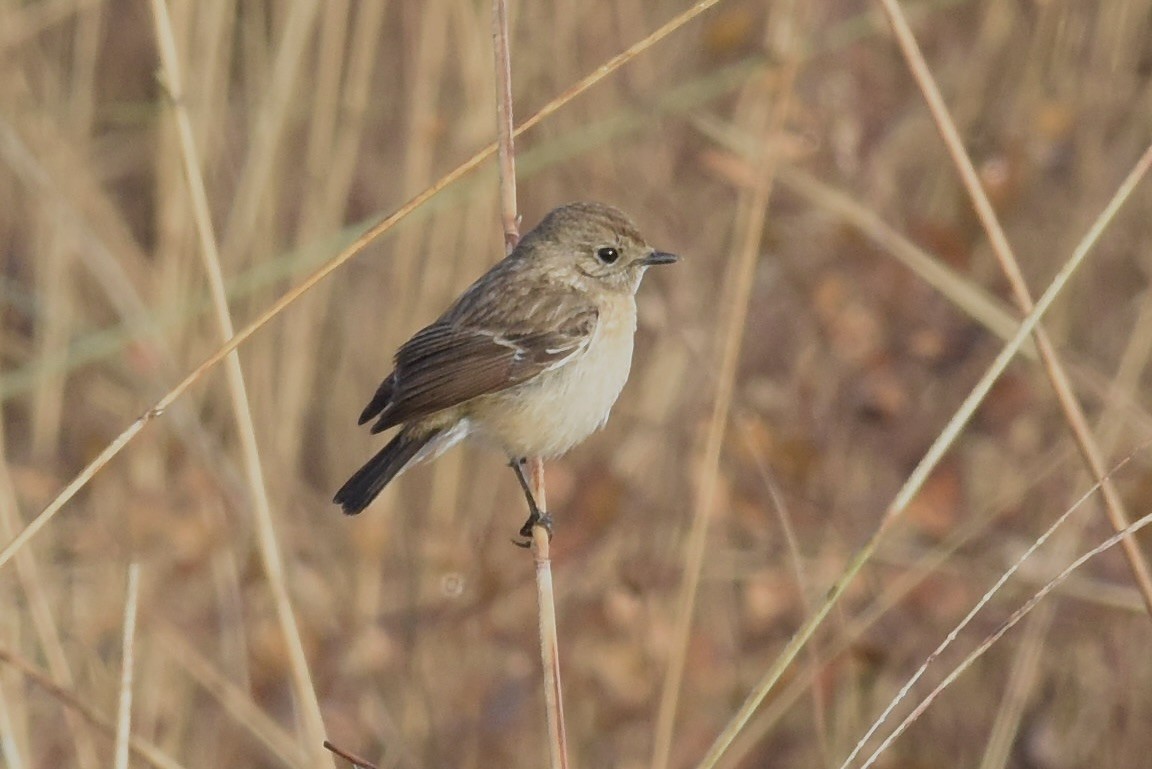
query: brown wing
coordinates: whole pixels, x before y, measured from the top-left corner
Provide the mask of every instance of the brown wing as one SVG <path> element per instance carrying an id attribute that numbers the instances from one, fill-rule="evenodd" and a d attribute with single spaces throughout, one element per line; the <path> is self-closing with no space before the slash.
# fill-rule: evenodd
<path id="1" fill-rule="evenodd" d="M 594 307 L 566 293 L 549 302 L 511 303 L 498 319 L 490 311 L 483 313 L 492 326 L 471 326 L 469 313 L 456 307 L 436 323 L 420 331 L 396 353 L 394 372 L 384 381 L 361 418 L 361 423 L 379 416 L 371 431 L 375 432 L 452 407 L 479 396 L 500 391 L 529 380 L 547 370 L 563 365 L 587 346 L 599 315 Z"/>

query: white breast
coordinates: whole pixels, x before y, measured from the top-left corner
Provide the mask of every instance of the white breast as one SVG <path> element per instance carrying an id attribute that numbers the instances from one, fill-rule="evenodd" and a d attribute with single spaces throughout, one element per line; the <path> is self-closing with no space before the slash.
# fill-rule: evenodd
<path id="1" fill-rule="evenodd" d="M 564 365 L 542 374 L 520 387 L 492 396 L 484 408 L 474 410 L 473 427 L 476 435 L 497 444 L 512 457 L 553 457 L 564 453 L 604 424 L 628 377 L 630 369 L 636 320 L 635 302 L 631 295 L 613 298 L 612 306 L 602 308 L 592 339 L 583 351 Z"/>

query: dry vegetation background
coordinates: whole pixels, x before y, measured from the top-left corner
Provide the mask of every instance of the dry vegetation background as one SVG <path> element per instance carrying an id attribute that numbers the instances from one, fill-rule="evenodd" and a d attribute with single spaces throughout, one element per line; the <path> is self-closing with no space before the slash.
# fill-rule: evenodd
<path id="1" fill-rule="evenodd" d="M 767 104 L 789 106 L 771 141 L 780 163 L 761 238 L 671 754 L 674 768 L 691 767 L 878 522 L 896 490 L 1000 347 L 1000 339 L 851 221 L 853 206 L 954 270 L 947 287 L 976 287 L 1013 315 L 1004 282 L 917 89 L 875 5 L 847 0 L 790 4 L 728 0 L 665 40 L 519 140 L 520 203 L 526 227 L 559 202 L 596 198 L 628 208 L 653 244 L 686 257 L 645 281 L 634 373 L 607 429 L 547 469 L 568 729 L 574 767 L 647 767 L 673 633 L 704 432 L 717 382 L 725 277 L 737 257 L 752 163 L 747 116 Z M 354 423 L 398 345 L 502 253 L 495 171 L 492 163 L 434 199 L 254 336 L 240 351 L 287 589 L 327 736 L 385 767 L 539 767 L 546 756 L 531 557 L 508 544 L 524 517 L 519 491 L 499 456 L 463 448 L 407 475 L 361 518 L 345 519 L 329 501 L 334 489 L 380 444 Z M 154 20 L 145 0 L 7 0 L 0 5 L 0 241 L 2 314 L 0 544 L 6 544 L 111 439 L 219 345 L 170 103 L 160 85 Z M 276 611 L 222 367 L 148 427 L 0 572 L 0 767 L 110 766 L 112 740 L 19 668 L 33 666 L 108 720 L 116 713 L 128 565 L 141 564 L 131 728 L 180 768 L 317 766 L 306 706 L 293 692 L 290 648 Z M 173 26 L 232 309 L 242 326 L 380 215 L 391 211 L 495 137 L 489 3 L 456 0 L 202 1 L 173 3 Z M 837 767 L 915 668 L 1018 555 L 1090 485 L 1040 366 L 1024 359 L 1012 365 L 968 429 L 726 760 L 728 767 Z M 1152 1 L 931 0 L 904 5 L 1037 296 L 1152 138 Z M 1090 562 L 958 680 L 880 760 L 884 767 L 1147 767 L 1152 750 L 1152 625 L 1118 548 Z M 1116 479 L 1135 518 L 1152 502 L 1147 381 L 1152 184 L 1144 182 L 1046 320 L 1112 465 L 1137 448 Z M 520 118 L 688 6 L 686 0 L 513 2 L 513 83 Z M 1093 498 L 961 635 L 959 651 L 970 649 L 1076 554 L 1112 532 Z M 951 651 L 925 678 L 935 684 L 960 658 Z"/>

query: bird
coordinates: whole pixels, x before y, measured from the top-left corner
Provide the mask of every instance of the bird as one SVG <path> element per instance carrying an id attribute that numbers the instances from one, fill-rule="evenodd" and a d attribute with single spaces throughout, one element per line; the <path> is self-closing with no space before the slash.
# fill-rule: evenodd
<path id="1" fill-rule="evenodd" d="M 465 438 L 502 450 L 514 470 L 529 507 L 529 517 L 519 533 L 526 538 L 537 523 L 552 533 L 552 517 L 539 509 L 522 469 L 528 458 L 552 459 L 565 453 L 604 425 L 629 375 L 637 318 L 635 295 L 648 267 L 676 262 L 679 256 L 650 247 L 627 214 L 610 205 L 593 202 L 575 202 L 552 209 L 506 256 L 472 284 L 435 321 L 416 333 L 395 352 L 392 372 L 384 378 L 358 419 L 360 426 L 371 421 L 373 435 L 398 426 L 400 431 L 339 488 L 333 499 L 349 516 L 362 512 L 396 476 L 412 466 L 434 458 Z"/>

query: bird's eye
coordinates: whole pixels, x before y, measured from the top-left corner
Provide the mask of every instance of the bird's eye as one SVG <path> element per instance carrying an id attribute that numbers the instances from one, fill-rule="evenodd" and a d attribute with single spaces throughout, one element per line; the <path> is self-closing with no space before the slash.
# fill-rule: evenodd
<path id="1" fill-rule="evenodd" d="M 601 247 L 596 252 L 597 259 L 606 264 L 613 264 L 619 259 L 619 253 L 617 249 L 613 247 Z"/>

